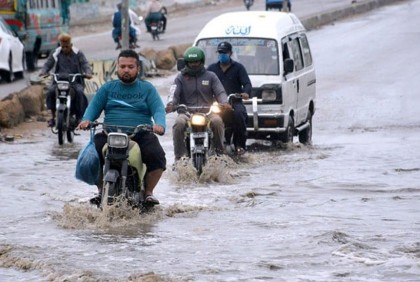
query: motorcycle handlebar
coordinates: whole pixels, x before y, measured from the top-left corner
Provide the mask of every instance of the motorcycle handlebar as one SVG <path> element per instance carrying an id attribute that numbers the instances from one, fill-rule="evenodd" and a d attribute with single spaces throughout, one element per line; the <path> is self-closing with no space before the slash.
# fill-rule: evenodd
<path id="1" fill-rule="evenodd" d="M 241 93 L 232 93 L 228 95 L 228 100 L 229 104 L 232 104 L 235 98 L 236 99 L 242 99 L 242 97 Z"/>
<path id="2" fill-rule="evenodd" d="M 90 123 L 88 128 L 92 130 L 93 129 L 94 129 L 98 126 L 102 126 L 103 131 L 106 135 L 110 132 L 120 132 L 125 133 L 130 137 L 132 137 L 139 132 L 145 131 L 149 132 L 153 132 L 153 126 L 149 124 L 141 124 L 134 127 L 132 126 L 112 125 L 103 123 L 95 121 Z"/>
<path id="3" fill-rule="evenodd" d="M 72 83 L 75 81 L 77 77 L 88 78 L 90 77 L 86 74 L 77 73 L 73 74 L 65 74 L 49 73 L 44 76 L 44 77 L 53 76 L 54 81 L 58 82 L 61 79 L 68 81 Z"/>
<path id="4" fill-rule="evenodd" d="M 210 106 L 186 106 L 185 104 L 181 104 L 177 106 L 175 108 L 178 114 L 181 113 L 183 113 L 189 115 L 192 113 L 198 113 L 196 112 L 204 113 L 207 115 L 212 114 L 210 113 L 215 113 L 217 114 L 221 112 L 221 105 L 216 102 L 214 102 L 214 104 Z"/>

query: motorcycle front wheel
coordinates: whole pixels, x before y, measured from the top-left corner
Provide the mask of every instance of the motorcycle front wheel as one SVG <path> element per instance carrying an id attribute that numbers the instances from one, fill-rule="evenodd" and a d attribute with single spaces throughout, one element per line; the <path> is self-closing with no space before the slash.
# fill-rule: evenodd
<path id="1" fill-rule="evenodd" d="M 102 191 L 101 206 L 100 204 L 101 209 L 103 209 L 112 204 L 113 200 L 114 193 L 115 187 L 115 183 L 111 182 L 104 182 Z"/>
<path id="2" fill-rule="evenodd" d="M 57 127 L 58 141 L 59 145 L 63 145 L 64 141 L 65 122 L 65 113 L 63 112 L 58 112 L 57 115 Z"/>
<path id="3" fill-rule="evenodd" d="M 205 158 L 204 154 L 194 154 L 193 157 L 193 164 L 197 171 L 198 175 L 202 175 L 201 174 L 203 170 L 203 166 L 205 165 Z"/>

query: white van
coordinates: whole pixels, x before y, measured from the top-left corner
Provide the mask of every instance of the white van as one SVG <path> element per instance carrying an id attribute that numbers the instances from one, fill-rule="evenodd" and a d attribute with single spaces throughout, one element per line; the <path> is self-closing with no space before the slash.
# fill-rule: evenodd
<path id="1" fill-rule="evenodd" d="M 248 72 L 253 86 L 251 99 L 244 102 L 248 112 L 248 121 L 247 130 L 249 139 L 269 139 L 274 141 L 293 142 L 293 136 L 298 135 L 301 143 L 310 144 L 312 139 L 312 117 L 315 111 L 316 81 L 314 66 L 305 29 L 299 20 L 294 14 L 275 11 L 245 11 L 239 12 L 225 13 L 209 21 L 201 31 L 195 40 L 194 45 L 203 48 L 206 54 L 206 63 L 210 64 L 217 61 L 217 45 L 222 41 L 229 41 L 233 47 L 233 59 L 243 64 Z"/>

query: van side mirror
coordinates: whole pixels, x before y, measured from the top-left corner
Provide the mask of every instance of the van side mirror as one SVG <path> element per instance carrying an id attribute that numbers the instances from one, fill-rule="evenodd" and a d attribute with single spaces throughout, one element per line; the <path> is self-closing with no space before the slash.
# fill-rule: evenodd
<path id="1" fill-rule="evenodd" d="M 294 63 L 293 59 L 288 58 L 284 60 L 284 69 L 285 75 L 289 73 L 293 72 L 294 68 Z"/>
<path id="2" fill-rule="evenodd" d="M 184 58 L 178 58 L 177 61 L 177 70 L 180 71 L 186 66 L 186 64 Z"/>

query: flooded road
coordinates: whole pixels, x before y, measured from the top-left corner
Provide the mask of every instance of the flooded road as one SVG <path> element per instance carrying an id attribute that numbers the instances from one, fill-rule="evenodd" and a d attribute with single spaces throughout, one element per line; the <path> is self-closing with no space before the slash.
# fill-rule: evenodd
<path id="1" fill-rule="evenodd" d="M 74 144 L 57 145 L 56 137 L 45 130 L 28 139 L 19 139 L 12 143 L 0 143 L 0 198 L 0 275 L 1 281 L 397 281 L 418 281 L 420 274 L 420 95 L 419 67 L 420 23 L 420 2 L 415 1 L 389 7 L 308 33 L 317 71 L 317 108 L 314 117 L 313 146 L 306 147 L 296 143 L 286 148 L 269 146 L 260 142 L 249 142 L 250 152 L 236 162 L 226 157 L 215 160 L 203 178 L 197 181 L 186 169 L 178 173 L 171 171 L 173 152 L 170 131 L 160 139 L 168 157 L 168 168 L 155 193 L 162 203 L 154 212 L 140 217 L 123 207 L 105 214 L 87 204 L 96 189 L 74 179 L 74 170 L 78 152 L 88 142 L 89 134 L 84 132 L 77 136 Z M 155 80 L 164 95 L 170 79 Z M 168 129 L 173 124 L 174 114 L 168 116 Z"/>

